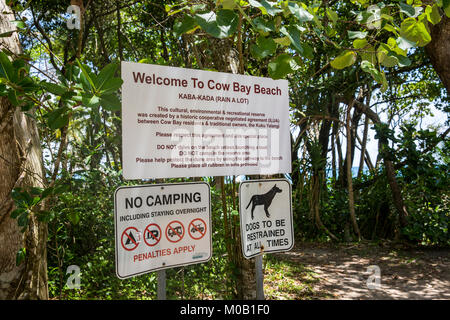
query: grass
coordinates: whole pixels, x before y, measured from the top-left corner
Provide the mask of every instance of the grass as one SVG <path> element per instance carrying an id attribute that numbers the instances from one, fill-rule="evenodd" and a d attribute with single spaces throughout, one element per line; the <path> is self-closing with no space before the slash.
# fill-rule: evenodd
<path id="1" fill-rule="evenodd" d="M 271 255 L 265 256 L 264 281 L 264 288 L 266 299 L 273 300 L 299 300 L 322 299 L 332 296 L 326 293 L 314 291 L 314 284 L 320 281 L 318 274 L 307 268 L 304 265 L 288 261 L 279 260 Z"/>

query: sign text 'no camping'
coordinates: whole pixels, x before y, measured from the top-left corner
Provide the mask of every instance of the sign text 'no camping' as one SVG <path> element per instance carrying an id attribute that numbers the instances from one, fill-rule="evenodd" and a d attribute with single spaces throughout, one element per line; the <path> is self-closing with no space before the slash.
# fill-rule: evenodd
<path id="1" fill-rule="evenodd" d="M 125 187 L 119 187 L 115 193 L 115 211 L 116 273 L 119 278 L 124 279 L 150 272 L 178 266 L 207 262 L 212 257 L 210 186 L 204 182 L 189 183 L 159 184 Z"/>

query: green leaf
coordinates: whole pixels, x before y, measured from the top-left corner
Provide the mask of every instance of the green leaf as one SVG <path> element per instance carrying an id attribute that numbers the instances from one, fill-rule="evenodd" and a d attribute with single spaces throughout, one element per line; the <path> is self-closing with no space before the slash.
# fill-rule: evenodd
<path id="1" fill-rule="evenodd" d="M 283 11 L 282 10 L 278 8 L 276 8 L 273 4 L 268 2 L 265 0 L 258 1 L 254 0 L 250 0 L 248 1 L 251 6 L 260 9 L 264 16 L 265 15 L 269 15 L 274 16 L 278 13 Z"/>
<path id="2" fill-rule="evenodd" d="M 237 4 L 236 4 L 235 0 L 222 0 L 221 3 L 221 4 L 223 8 L 223 9 L 232 10 L 236 7 Z"/>
<path id="3" fill-rule="evenodd" d="M 118 64 L 116 63 L 110 63 L 104 67 L 96 77 L 95 86 L 100 93 L 104 88 L 105 82 L 106 84 L 109 80 L 114 79 L 114 76 L 118 68 Z"/>
<path id="4" fill-rule="evenodd" d="M 10 22 L 15 25 L 17 25 L 15 26 L 19 29 L 26 29 L 27 27 L 24 21 L 20 20 L 14 20 Z"/>
<path id="5" fill-rule="evenodd" d="M 441 16 L 439 10 L 439 8 L 436 3 L 435 5 L 434 3 L 433 7 L 432 7 L 428 5 L 425 10 L 425 13 L 427 17 L 427 20 L 434 25 L 435 25 L 441 21 Z"/>
<path id="6" fill-rule="evenodd" d="M 75 211 L 71 211 L 70 213 L 69 211 L 68 217 L 71 223 L 75 225 L 79 223 L 80 219 L 79 214 Z"/>
<path id="7" fill-rule="evenodd" d="M 111 95 L 102 95 L 100 99 L 100 104 L 104 109 L 109 110 L 115 112 L 115 111 L 119 111 L 121 108 L 121 103 L 118 97 L 114 94 L 109 94 Z"/>
<path id="8" fill-rule="evenodd" d="M 202 14 L 196 14 L 194 18 L 197 24 L 206 32 L 212 36 L 218 38 L 226 38 L 234 34 L 237 28 L 239 18 L 237 14 L 233 11 L 229 10 L 218 10 L 217 15 L 212 11 L 208 13 Z"/>
<path id="9" fill-rule="evenodd" d="M 444 12 L 446 15 L 446 16 L 450 18 L 450 0 L 443 0 L 443 8 Z"/>
<path id="10" fill-rule="evenodd" d="M 331 66 L 336 69 L 343 69 L 354 64 L 357 58 L 357 54 L 353 51 L 346 51 L 342 53 L 332 61 L 331 62 Z"/>
<path id="11" fill-rule="evenodd" d="M 196 29 L 198 26 L 194 18 L 190 16 L 186 15 L 185 15 L 182 20 L 182 21 L 177 20 L 174 24 L 173 28 L 175 37 L 178 37 L 185 33 L 189 33 Z"/>
<path id="12" fill-rule="evenodd" d="M 387 81 L 384 73 L 375 68 L 375 67 L 371 62 L 367 61 L 362 61 L 361 65 L 361 69 L 365 72 L 370 73 L 374 80 L 382 85 L 381 91 L 384 92 L 387 88 Z"/>
<path id="13" fill-rule="evenodd" d="M 90 93 L 82 93 L 82 103 L 85 107 L 92 108 L 98 107 L 100 103 L 100 97 L 96 95 L 94 95 Z"/>
<path id="14" fill-rule="evenodd" d="M 10 31 L 4 32 L 0 34 L 0 37 L 9 37 L 15 32 L 17 31 L 15 30 Z"/>
<path id="15" fill-rule="evenodd" d="M 326 11 L 327 15 L 331 21 L 335 24 L 338 20 L 338 14 L 334 11 L 329 8 L 326 8 Z"/>
<path id="16" fill-rule="evenodd" d="M 262 17 L 258 17 L 252 21 L 258 30 L 259 31 L 263 33 L 268 33 L 272 31 L 276 31 L 275 22 L 272 20 L 267 20 Z"/>
<path id="17" fill-rule="evenodd" d="M 280 31 L 288 37 L 294 47 L 300 54 L 302 56 L 309 59 L 313 59 L 313 50 L 311 46 L 306 43 L 300 41 L 301 35 L 301 33 L 297 26 L 289 26 L 287 30 L 283 27 Z"/>
<path id="18" fill-rule="evenodd" d="M 41 81 L 39 85 L 45 90 L 49 92 L 58 96 L 61 96 L 69 89 L 60 85 L 44 81 Z"/>
<path id="19" fill-rule="evenodd" d="M 302 23 L 303 22 L 308 22 L 314 20 L 314 16 L 305 9 L 302 5 L 302 3 L 300 7 L 297 3 L 291 2 L 289 2 L 288 7 L 289 5 L 289 9 L 294 16 Z"/>
<path id="20" fill-rule="evenodd" d="M 109 94 L 114 92 L 118 90 L 122 85 L 123 84 L 123 80 L 120 78 L 111 78 L 103 84 L 103 89 L 98 92 L 102 95 L 105 94 Z"/>
<path id="21" fill-rule="evenodd" d="M 406 18 L 401 24 L 400 31 L 400 35 L 404 38 L 411 41 L 415 42 L 417 46 L 422 47 L 429 43 L 431 41 L 431 37 L 424 23 L 413 18 Z"/>
<path id="22" fill-rule="evenodd" d="M 256 41 L 256 44 L 252 45 L 250 49 L 251 53 L 257 58 L 258 58 L 262 59 L 275 53 L 277 44 L 275 42 L 272 38 L 262 37 L 264 36 L 259 36 Z"/>
<path id="23" fill-rule="evenodd" d="M 288 36 L 284 36 L 286 37 L 276 38 L 275 37 L 274 42 L 283 46 L 289 46 L 291 43 L 291 41 Z"/>
<path id="24" fill-rule="evenodd" d="M 350 39 L 365 39 L 368 34 L 368 32 L 356 31 L 348 31 L 348 35 Z"/>
<path id="25" fill-rule="evenodd" d="M 66 107 L 62 107 L 48 113 L 46 116 L 47 118 L 47 122 L 50 129 L 55 130 L 61 128 L 65 126 L 69 123 L 69 116 L 68 111 L 70 110 Z"/>
<path id="26" fill-rule="evenodd" d="M 416 43 L 413 41 L 411 41 L 400 36 L 396 39 L 397 45 L 398 47 L 403 50 L 406 51 L 410 48 L 414 47 Z"/>
<path id="27" fill-rule="evenodd" d="M 93 92 L 96 92 L 97 91 L 95 86 L 93 78 L 96 76 L 92 74 L 87 71 L 88 69 L 87 70 L 88 67 L 82 64 L 81 63 L 78 58 L 76 60 L 81 71 L 80 79 L 82 83 L 85 90 L 93 90 Z"/>
<path id="28" fill-rule="evenodd" d="M 416 12 L 414 8 L 410 5 L 403 3 L 399 3 L 400 12 L 401 12 L 405 14 L 409 17 L 415 17 Z"/>
<path id="29" fill-rule="evenodd" d="M 14 83 L 17 77 L 13 66 L 7 55 L 2 51 L 0 53 L 0 77 L 5 78 Z"/>
<path id="30" fill-rule="evenodd" d="M 26 256 L 26 249 L 24 248 L 20 248 L 22 249 L 19 249 L 16 255 L 16 266 L 19 266 L 24 260 L 25 262 Z"/>
<path id="31" fill-rule="evenodd" d="M 268 64 L 268 69 L 270 77 L 274 79 L 280 79 L 285 77 L 286 75 L 291 73 L 298 69 L 298 65 L 290 54 L 280 54 Z"/>

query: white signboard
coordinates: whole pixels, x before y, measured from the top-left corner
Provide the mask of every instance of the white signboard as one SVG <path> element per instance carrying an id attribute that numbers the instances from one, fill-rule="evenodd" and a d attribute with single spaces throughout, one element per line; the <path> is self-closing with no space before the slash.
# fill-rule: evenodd
<path id="1" fill-rule="evenodd" d="M 190 183 L 160 184 L 126 187 L 119 187 L 115 193 L 115 237 L 116 273 L 119 278 L 123 279 L 162 269 L 204 262 L 208 261 L 212 257 L 210 188 L 208 184 L 203 182 Z"/>
<path id="2" fill-rule="evenodd" d="M 243 255 L 247 258 L 250 258 L 263 253 L 289 251 L 294 246 L 294 237 L 292 215 L 292 208 L 291 185 L 286 179 L 271 179 L 267 180 L 254 180 L 242 182 L 239 188 L 241 237 Z"/>
<path id="3" fill-rule="evenodd" d="M 122 62 L 122 110 L 123 176 L 127 179 L 238 175 L 243 174 L 270 174 L 291 172 L 291 159 L 288 84 L 287 80 L 276 80 L 266 78 L 128 62 Z"/>

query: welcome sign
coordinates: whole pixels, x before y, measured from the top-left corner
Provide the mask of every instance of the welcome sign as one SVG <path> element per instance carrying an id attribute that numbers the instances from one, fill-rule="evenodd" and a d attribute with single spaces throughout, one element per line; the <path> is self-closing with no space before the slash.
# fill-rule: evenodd
<path id="1" fill-rule="evenodd" d="M 122 62 L 122 77 L 124 81 L 122 92 L 123 177 L 130 179 L 239 175 L 287 173 L 291 171 L 290 138 L 289 132 L 288 81 L 190 69 L 126 62 Z"/>

